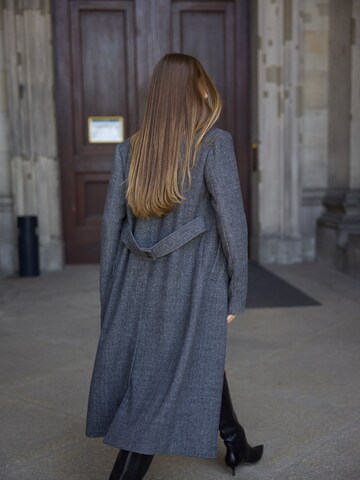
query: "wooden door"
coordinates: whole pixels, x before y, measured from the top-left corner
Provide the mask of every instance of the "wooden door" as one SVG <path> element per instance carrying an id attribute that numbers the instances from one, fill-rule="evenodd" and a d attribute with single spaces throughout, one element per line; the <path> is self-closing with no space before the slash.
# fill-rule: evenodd
<path id="1" fill-rule="evenodd" d="M 58 141 L 61 171 L 63 222 L 67 263 L 90 263 L 99 261 L 100 231 L 101 219 L 115 144 L 89 144 L 88 131 L 88 116 L 124 116 L 125 138 L 131 136 L 138 128 L 144 105 L 147 85 L 154 65 L 162 55 L 170 51 L 177 51 L 193 55 L 200 60 L 213 78 L 223 98 L 223 112 L 216 126 L 231 131 L 234 138 L 246 213 L 250 221 L 249 114 L 249 0 L 208 1 L 140 0 L 54 0 L 53 5 Z"/>

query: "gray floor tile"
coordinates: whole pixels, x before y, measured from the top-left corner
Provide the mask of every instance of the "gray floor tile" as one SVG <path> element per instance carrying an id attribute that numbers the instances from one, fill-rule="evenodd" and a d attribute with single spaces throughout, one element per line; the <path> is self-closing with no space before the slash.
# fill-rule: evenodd
<path id="1" fill-rule="evenodd" d="M 249 342 L 241 354 L 241 358 L 251 357 L 251 348 L 256 348 L 258 357 L 250 364 L 248 358 L 238 364 L 239 376 L 248 383 L 270 387 L 280 391 L 292 393 L 301 396 L 307 396 L 319 399 L 323 399 L 325 403 L 353 408 L 360 412 L 360 377 L 358 373 L 360 369 L 360 326 L 358 322 L 352 322 L 345 327 L 340 326 L 330 329 L 296 345 L 267 356 L 263 363 L 259 358 L 260 347 L 254 347 L 254 343 Z"/>
<path id="2" fill-rule="evenodd" d="M 110 473 L 117 454 L 117 450 L 105 445 L 98 439 L 88 439 L 77 443 L 69 444 L 49 453 L 37 457 L 32 460 L 20 463 L 5 470 L 3 480 L 35 480 L 72 480 L 107 479 Z M 224 463 L 225 450 L 223 444 L 219 446 L 217 459 L 206 459 L 176 455 L 159 455 L 155 456 L 146 476 L 146 480 L 197 480 L 201 479 L 212 480 L 224 480 L 232 478 L 231 471 Z M 257 465 L 237 467 L 236 475 L 239 479 L 243 478 L 252 479 L 259 478 L 256 473 Z"/>
<path id="3" fill-rule="evenodd" d="M 65 415 L 54 409 L 45 408 L 30 402 L 15 399 L 0 395 L 0 423 L 1 427 L 0 444 L 0 462 L 1 468 L 7 469 L 10 465 L 25 463 L 34 459 L 39 456 L 56 451 L 60 447 L 83 437 L 84 426 L 82 421 L 70 415 Z"/>
<path id="4" fill-rule="evenodd" d="M 93 361 L 87 361 L 77 363 L 34 378 L 29 376 L 25 380 L 9 386 L 3 386 L 0 391 L 12 398 L 31 402 L 46 407 L 52 408 L 60 412 L 82 418 L 86 418 L 86 413 L 88 394 L 90 384 L 92 365 Z"/>
<path id="5" fill-rule="evenodd" d="M 279 471 L 276 477 L 280 480 L 316 480 L 319 478 L 325 478 L 328 480 L 359 480 L 360 476 L 360 458 L 354 453 L 358 450 L 360 443 L 360 421 L 346 427 L 340 432 L 334 433 L 328 441 L 319 445 L 300 460 L 283 470 Z"/>
<path id="6" fill-rule="evenodd" d="M 31 326 L 29 326 L 29 331 L 16 332 L 10 331 L 3 332 L 1 337 L 0 364 L 4 367 L 0 369 L 0 393 L 2 385 L 10 385 L 30 377 L 35 377 L 52 371 L 60 367 L 66 366 L 87 359 L 87 355 L 78 345 L 64 342 L 56 338 L 56 334 L 51 337 L 42 337 L 31 330 Z"/>
<path id="7" fill-rule="evenodd" d="M 360 443 L 359 354 L 360 323 L 359 282 L 332 270 L 311 265 L 269 266 L 272 271 L 321 302 L 319 307 L 248 310 L 228 326 L 226 370 L 235 409 L 251 445 L 264 443 L 264 456 L 258 464 L 237 467 L 236 478 L 251 480 L 359 480 L 358 447 Z M 48 273 L 29 279 L 15 277 L 0 280 L 0 395 L 0 419 L 2 430 L 0 441 L 0 480 L 28 479 L 45 480 L 98 480 L 107 478 L 118 451 L 102 443 L 102 439 L 85 438 L 85 421 L 89 383 L 100 329 L 98 283 L 98 265 L 68 266 L 61 272 Z M 232 478 L 230 469 L 224 464 L 225 448 L 219 436 L 217 459 L 208 459 L 171 455 L 159 455 L 155 457 L 145 480 L 183 480 Z"/>

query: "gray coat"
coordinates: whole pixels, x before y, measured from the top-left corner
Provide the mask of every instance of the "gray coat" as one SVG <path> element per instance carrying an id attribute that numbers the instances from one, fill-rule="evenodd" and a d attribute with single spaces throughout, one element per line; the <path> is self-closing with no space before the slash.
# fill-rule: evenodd
<path id="1" fill-rule="evenodd" d="M 128 450 L 148 454 L 171 454 L 215 458 L 217 454 L 217 443 L 227 337 L 227 314 L 238 314 L 244 311 L 247 291 L 247 230 L 232 137 L 227 131 L 212 127 L 203 140 L 192 174 L 192 183 L 185 200 L 162 218 L 141 219 L 134 217 L 124 198 L 129 162 L 129 138 L 117 146 L 105 204 L 102 227 L 100 276 L 101 328 L 89 393 L 86 430 L 87 437 L 104 437 L 103 443 Z"/>

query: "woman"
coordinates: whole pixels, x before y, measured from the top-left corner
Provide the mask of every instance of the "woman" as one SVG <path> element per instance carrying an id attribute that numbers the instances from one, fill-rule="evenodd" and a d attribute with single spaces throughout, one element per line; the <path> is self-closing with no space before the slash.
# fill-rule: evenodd
<path id="1" fill-rule="evenodd" d="M 89 393 L 86 433 L 90 437 L 104 437 L 103 442 L 120 449 L 109 480 L 143 479 L 155 454 L 174 454 L 216 458 L 218 430 L 227 447 L 226 462 L 233 470 L 240 462 L 255 462 L 262 456 L 262 445 L 251 448 L 233 410 L 224 369 L 225 361 L 227 326 L 236 315 L 244 311 L 247 287 L 247 231 L 232 139 L 229 133 L 213 126 L 221 112 L 221 101 L 216 88 L 200 63 L 193 57 L 178 53 L 171 53 L 164 56 L 155 67 L 150 83 L 145 111 L 141 127 L 137 133 L 117 146 L 105 204 L 102 227 L 100 275 L 101 328 Z"/>

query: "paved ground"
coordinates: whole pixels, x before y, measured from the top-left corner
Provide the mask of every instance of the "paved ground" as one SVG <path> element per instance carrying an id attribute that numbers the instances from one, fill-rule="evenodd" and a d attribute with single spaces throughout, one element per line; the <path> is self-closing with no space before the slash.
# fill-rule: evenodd
<path id="1" fill-rule="evenodd" d="M 323 306 L 280 309 L 253 309 L 238 317 L 228 328 L 227 373 L 234 404 L 240 421 L 244 425 L 250 443 L 264 443 L 264 456 L 258 464 L 237 467 L 236 478 L 252 480 L 360 480 L 360 283 L 340 273 L 312 265 L 271 268 L 271 270 L 320 301 Z M 88 390 L 99 329 L 98 270 L 96 266 L 68 267 L 62 272 L 44 274 L 37 278 L 27 279 L 11 278 L 0 280 L 0 479 L 5 480 L 107 480 L 117 451 L 102 443 L 101 439 L 89 439 L 83 434 Z M 156 456 L 146 476 L 147 480 L 216 480 L 233 478 L 230 470 L 223 462 L 225 448 L 219 436 L 218 458 L 213 459 L 168 455 Z"/>

